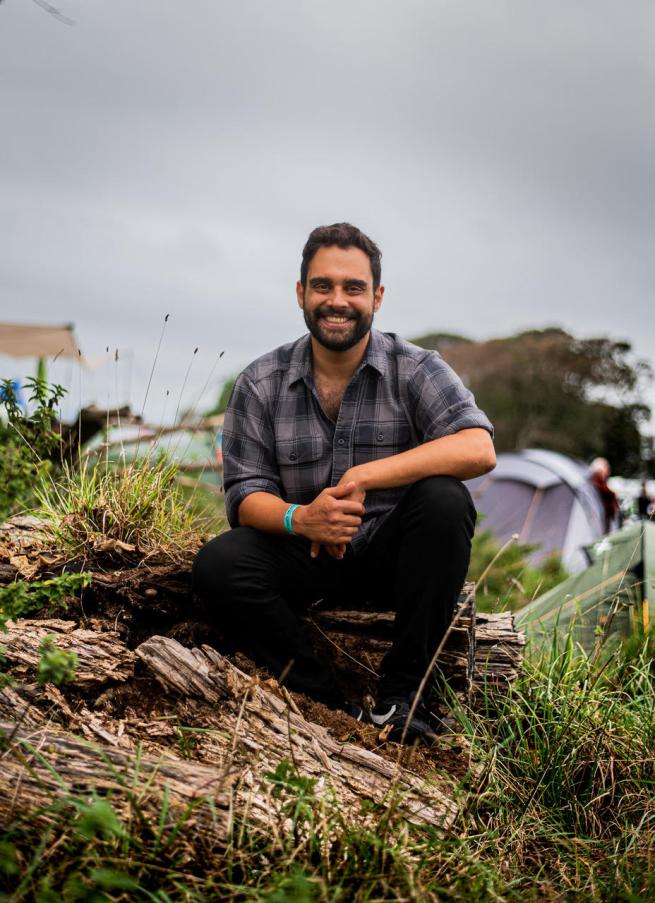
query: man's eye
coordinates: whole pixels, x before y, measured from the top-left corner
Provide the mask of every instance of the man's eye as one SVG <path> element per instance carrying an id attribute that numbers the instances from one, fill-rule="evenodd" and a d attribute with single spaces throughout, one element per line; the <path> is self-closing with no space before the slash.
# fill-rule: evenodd
<path id="1" fill-rule="evenodd" d="M 348 286 L 347 291 L 352 294 L 356 294 L 360 293 L 364 290 L 361 286 L 353 285 L 352 286 Z"/>

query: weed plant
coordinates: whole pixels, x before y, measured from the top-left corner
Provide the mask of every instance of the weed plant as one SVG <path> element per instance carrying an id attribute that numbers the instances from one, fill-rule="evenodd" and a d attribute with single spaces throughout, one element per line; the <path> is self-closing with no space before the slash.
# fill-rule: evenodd
<path id="1" fill-rule="evenodd" d="M 66 391 L 57 384 L 51 385 L 39 377 L 26 380 L 25 385 L 30 394 L 29 401 L 32 409 L 29 413 L 21 407 L 12 380 L 0 380 L 0 408 L 4 413 L 5 421 L 0 423 L 0 521 L 33 502 L 35 485 L 53 468 L 51 458 L 61 443 L 61 437 L 54 427 L 57 406 Z"/>
<path id="2" fill-rule="evenodd" d="M 53 615 L 66 608 L 71 597 L 77 596 L 91 582 L 91 574 L 85 573 L 64 572 L 59 576 L 41 581 L 17 580 L 4 586 L 0 586 L 0 632 L 4 631 L 7 620 L 25 617 L 44 608 L 49 608 L 49 614 Z"/>
<path id="3" fill-rule="evenodd" d="M 91 575 L 84 573 L 63 573 L 57 577 L 47 580 L 29 582 L 25 580 L 17 580 L 0 588 L 0 635 L 7 632 L 7 622 L 11 619 L 21 618 L 47 607 L 51 615 L 67 608 L 68 602 L 90 583 Z M 59 685 L 74 680 L 77 663 L 77 656 L 56 646 L 54 637 L 46 635 L 39 648 L 39 659 L 37 667 L 37 682 L 41 684 L 52 683 Z M 12 680 L 3 670 L 3 650 L 0 644 L 0 689 Z"/>

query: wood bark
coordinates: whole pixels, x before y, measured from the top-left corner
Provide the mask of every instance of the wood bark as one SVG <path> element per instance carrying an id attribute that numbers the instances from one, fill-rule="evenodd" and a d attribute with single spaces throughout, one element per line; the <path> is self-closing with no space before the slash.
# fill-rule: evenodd
<path id="1" fill-rule="evenodd" d="M 245 781 L 251 785 L 260 781 L 263 773 L 273 771 L 282 759 L 288 759 L 301 774 L 316 779 L 318 788 L 334 795 L 340 806 L 355 813 L 365 798 L 383 806 L 393 802 L 399 813 L 414 823 L 446 828 L 452 824 L 457 812 L 455 804 L 435 781 L 424 781 L 410 770 L 352 742 L 341 742 L 331 735 L 326 728 L 305 719 L 296 708 L 291 698 L 282 699 L 236 668 L 211 647 L 188 649 L 168 638 L 152 637 L 136 649 L 136 653 L 167 690 L 193 696 L 214 707 L 225 707 L 224 723 L 247 758 Z"/>
<path id="2" fill-rule="evenodd" d="M 92 745 L 69 734 L 46 727 L 18 726 L 12 721 L 0 720 L 0 738 L 4 737 L 4 750 L 0 757 L 0 823 L 7 824 L 23 812 L 37 810 L 34 817 L 47 822 L 48 814 L 37 811 L 57 800 L 84 799 L 94 793 L 103 796 L 110 792 L 113 806 L 124 812 L 135 798 L 141 810 L 152 818 L 152 826 L 156 826 L 164 793 L 169 797 L 173 820 L 193 801 L 200 800 L 192 820 L 220 839 L 225 839 L 229 827 L 233 777 L 228 773 L 166 757 L 156 759 L 144 758 L 136 750 L 127 752 L 107 745 Z"/>
<path id="3" fill-rule="evenodd" d="M 117 633 L 96 631 L 76 627 L 73 621 L 54 619 L 40 620 L 20 619 L 15 623 L 11 621 L 7 622 L 7 632 L 0 636 L 4 657 L 10 665 L 13 673 L 20 677 L 34 672 L 40 657 L 39 648 L 45 637 L 52 637 L 57 648 L 76 653 L 77 659 L 75 683 L 82 688 L 102 685 L 111 682 L 127 680 L 134 672 L 135 655 L 121 642 Z"/>
<path id="4" fill-rule="evenodd" d="M 294 772 L 314 781 L 317 807 L 335 801 L 341 813 L 356 823 L 372 823 L 380 815 L 361 806 L 364 800 L 392 810 L 405 820 L 446 830 L 451 826 L 458 810 L 442 784 L 421 778 L 406 763 L 389 760 L 353 742 L 335 739 L 325 728 L 303 718 L 289 694 L 282 698 L 239 670 L 212 648 L 188 649 L 170 638 L 153 637 L 137 648 L 136 655 L 170 695 L 166 710 L 175 713 L 176 698 L 195 703 L 192 722 L 206 723 L 209 717 L 215 729 L 202 731 L 201 764 L 189 763 L 173 753 L 177 747 L 162 746 L 160 738 L 176 734 L 171 724 L 141 724 L 123 731 L 78 701 L 69 703 L 61 690 L 18 684 L 0 691 L 0 737 L 4 737 L 0 781 L 0 816 L 8 818 L 58 798 L 66 799 L 73 788 L 81 794 L 115 792 L 120 807 L 127 806 L 135 775 L 153 812 L 166 789 L 178 808 L 207 795 L 220 814 L 211 826 L 222 838 L 229 828 L 228 810 L 268 829 L 282 830 L 286 803 L 293 798 L 293 786 L 280 788 L 269 779 L 284 759 Z M 87 643 L 84 631 L 62 630 L 61 635 L 69 638 L 68 649 L 80 654 Z M 112 636 L 104 638 L 121 658 L 133 656 Z M 81 740 L 52 721 L 58 721 L 88 739 Z M 113 671 L 117 680 L 128 680 L 125 668 Z M 210 806 L 197 816 L 203 823 L 210 818 Z M 149 754 L 144 756 L 136 751 L 143 739 Z M 353 721 L 353 733 L 373 728 L 363 728 Z M 24 634 L 38 640 L 31 626 Z"/>
<path id="5" fill-rule="evenodd" d="M 467 583 L 461 593 L 454 621 L 437 664 L 451 686 L 466 702 L 475 706 L 488 690 L 503 691 L 518 677 L 522 661 L 525 636 L 515 630 L 512 612 L 482 613 L 475 610 L 474 584 Z M 357 637 L 357 655 L 377 671 L 384 654 L 391 648 L 395 615 L 391 612 L 331 610 L 313 612 L 310 618 L 336 647 L 349 654 L 352 650 L 350 637 Z"/>

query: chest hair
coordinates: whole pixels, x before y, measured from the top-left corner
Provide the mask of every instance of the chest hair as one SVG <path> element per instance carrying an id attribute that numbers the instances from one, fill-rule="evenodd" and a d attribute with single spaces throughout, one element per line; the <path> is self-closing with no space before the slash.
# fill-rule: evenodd
<path id="1" fill-rule="evenodd" d="M 320 379 L 315 379 L 316 387 L 323 411 L 333 423 L 337 420 L 341 404 L 347 385 L 347 383 Z"/>

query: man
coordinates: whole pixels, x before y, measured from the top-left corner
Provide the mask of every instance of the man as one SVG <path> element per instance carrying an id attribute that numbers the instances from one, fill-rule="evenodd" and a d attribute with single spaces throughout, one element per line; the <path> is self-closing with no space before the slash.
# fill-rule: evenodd
<path id="1" fill-rule="evenodd" d="M 462 480 L 481 475 L 496 466 L 489 422 L 454 372 L 437 355 L 371 328 L 382 301 L 380 251 L 372 240 L 347 222 L 314 229 L 305 245 L 296 293 L 309 334 L 254 361 L 237 379 L 225 416 L 223 445 L 226 510 L 232 530 L 210 541 L 198 554 L 194 567 L 194 586 L 210 611 L 246 645 L 251 656 L 292 688 L 388 728 L 392 738 L 433 737 L 423 700 L 414 698 L 438 645 L 447 630 L 468 566 L 476 512 Z M 350 599 L 354 596 L 396 613 L 394 645 L 382 663 L 377 705 L 369 715 L 348 706 L 338 690 L 331 668 L 316 658 L 304 635 L 297 615 L 318 598 Z"/>
<path id="2" fill-rule="evenodd" d="M 612 530 L 615 520 L 619 521 L 617 526 L 621 527 L 621 511 L 618 498 L 614 492 L 609 486 L 608 481 L 611 474 L 611 468 L 607 459 L 598 456 L 590 464 L 591 480 L 597 491 L 603 508 L 604 520 L 604 533 L 609 534 Z"/>

